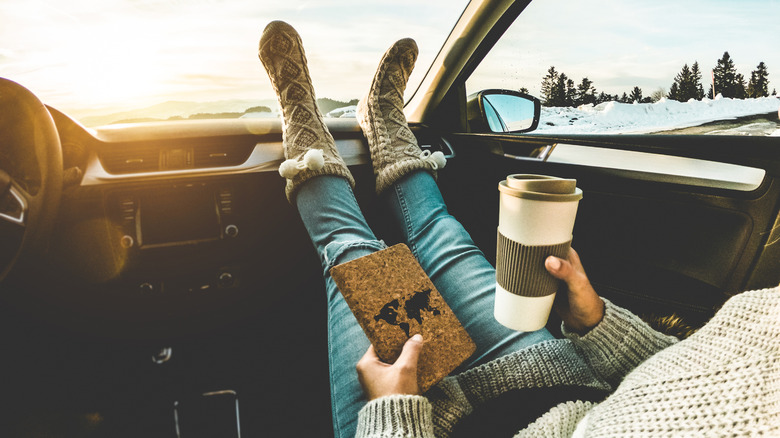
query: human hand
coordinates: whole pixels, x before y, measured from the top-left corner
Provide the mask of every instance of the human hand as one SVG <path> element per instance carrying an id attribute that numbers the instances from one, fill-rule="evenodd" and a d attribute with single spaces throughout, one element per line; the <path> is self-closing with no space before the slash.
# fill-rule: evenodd
<path id="1" fill-rule="evenodd" d="M 417 381 L 417 366 L 419 357 L 423 344 L 423 340 L 421 334 L 416 334 L 406 342 L 400 355 L 394 364 L 388 364 L 381 361 L 377 355 L 372 344 L 356 366 L 359 381 L 368 399 L 373 400 L 384 396 L 400 394 L 419 395 L 420 391 Z"/>
<path id="2" fill-rule="evenodd" d="M 560 291 L 555 301 L 554 308 L 568 329 L 580 334 L 585 334 L 602 320 L 604 315 L 604 304 L 591 285 L 576 251 L 572 248 L 569 252 L 567 261 L 550 255 L 545 261 L 545 267 L 553 276 L 565 282 L 565 289 Z"/>

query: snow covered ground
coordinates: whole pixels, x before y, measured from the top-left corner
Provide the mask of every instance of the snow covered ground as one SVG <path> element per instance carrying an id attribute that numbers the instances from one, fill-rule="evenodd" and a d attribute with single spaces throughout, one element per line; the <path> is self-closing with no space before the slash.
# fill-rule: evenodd
<path id="1" fill-rule="evenodd" d="M 681 102 L 664 99 L 654 103 L 639 103 L 629 104 L 614 102 L 605 102 L 598 105 L 584 105 L 577 108 L 563 107 L 543 107 L 538 128 L 533 134 L 595 134 L 599 133 L 618 134 L 639 134 L 691 127 L 714 121 L 731 120 L 741 117 L 780 111 L 780 99 L 774 96 L 755 99 L 738 99 L 724 98 L 719 94 L 714 100 L 707 99 L 696 101 Z M 325 117 L 355 117 L 355 105 L 330 111 Z M 762 126 L 760 135 L 780 136 L 780 128 Z M 738 135 L 748 133 L 752 128 L 746 125 L 723 133 Z"/>
<path id="2" fill-rule="evenodd" d="M 776 112 L 780 106 L 780 99 L 773 96 L 755 99 L 740 99 L 722 98 L 719 94 L 714 100 L 706 99 L 700 101 L 692 100 L 685 102 L 662 99 L 658 102 L 642 104 L 638 103 L 630 104 L 614 102 L 605 102 L 598 105 L 583 105 L 577 108 L 543 107 L 538 128 L 532 133 L 545 134 L 584 134 L 607 133 L 613 134 L 622 133 L 647 133 L 689 127 L 720 120 L 731 120 L 739 117 Z M 780 136 L 780 129 L 776 128 L 770 135 Z"/>

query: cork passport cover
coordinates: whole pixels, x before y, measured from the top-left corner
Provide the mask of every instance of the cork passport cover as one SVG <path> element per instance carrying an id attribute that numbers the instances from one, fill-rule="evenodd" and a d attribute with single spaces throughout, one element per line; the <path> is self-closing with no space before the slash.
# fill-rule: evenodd
<path id="1" fill-rule="evenodd" d="M 420 389 L 424 392 L 452 371 L 475 351 L 474 343 L 406 245 L 400 244 L 331 268 L 330 273 L 355 316 L 374 347 L 379 358 L 386 363 L 394 363 L 407 340 L 416 333 L 422 334 L 424 342 L 418 365 L 418 382 Z"/>

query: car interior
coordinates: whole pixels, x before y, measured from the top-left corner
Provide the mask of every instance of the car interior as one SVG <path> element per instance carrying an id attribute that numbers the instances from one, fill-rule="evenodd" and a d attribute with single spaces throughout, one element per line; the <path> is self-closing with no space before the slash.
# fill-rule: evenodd
<path id="1" fill-rule="evenodd" d="M 278 166 L 284 160 L 280 119 L 233 119 L 117 124 L 89 129 L 10 79 L 0 79 L 0 335 L 4 381 L 0 436 L 181 436 L 332 436 L 325 298 L 321 266 L 296 211 L 286 200 Z M 702 326 L 729 297 L 742 291 L 780 284 L 780 159 L 778 137 L 661 135 L 560 135 L 532 133 L 539 120 L 539 100 L 498 88 L 473 95 L 466 92 L 466 80 L 530 1 L 489 0 L 470 2 L 406 106 L 408 120 L 423 150 L 442 151 L 448 159 L 437 180 L 451 213 L 460 220 L 491 263 L 495 263 L 499 181 L 511 174 L 541 174 L 575 179 L 584 194 L 577 213 L 573 242 L 598 293 L 647 318 L 676 315 L 693 328 Z M 389 244 L 401 241 L 377 203 L 367 143 L 355 119 L 325 119 L 356 182 L 356 196 L 375 233 Z M 508 131 L 489 98 L 504 93 L 536 110 L 527 127 Z M 547 327 L 560 336 L 560 321 L 553 314 Z M 740 169 L 748 177 L 733 179 L 723 169 Z M 694 172 L 668 171 L 670 161 Z M 645 165 L 638 168 L 623 164 L 627 159 Z"/>

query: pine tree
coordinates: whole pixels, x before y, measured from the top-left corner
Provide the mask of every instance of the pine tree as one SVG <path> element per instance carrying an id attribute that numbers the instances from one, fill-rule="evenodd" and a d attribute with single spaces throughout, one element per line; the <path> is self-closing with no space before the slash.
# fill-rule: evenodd
<path id="1" fill-rule="evenodd" d="M 642 93 L 641 89 L 637 86 L 635 86 L 628 97 L 628 102 L 634 102 L 641 103 L 642 101 Z"/>
<path id="2" fill-rule="evenodd" d="M 751 76 L 747 91 L 748 97 L 752 98 L 765 97 L 769 96 L 768 89 L 768 73 L 767 68 L 763 61 L 761 61 L 753 72 L 751 72 Z"/>
<path id="3" fill-rule="evenodd" d="M 621 97 L 620 96 L 619 102 L 624 103 L 629 103 L 632 101 L 630 101 L 628 96 L 626 92 L 625 91 Z"/>
<path id="4" fill-rule="evenodd" d="M 679 90 L 678 101 L 685 102 L 692 98 L 695 93 L 695 86 L 693 83 L 692 75 L 690 70 L 687 64 L 684 65 L 680 73 L 676 76 L 675 81 L 679 85 Z"/>
<path id="5" fill-rule="evenodd" d="M 579 99 L 576 87 L 574 81 L 571 79 L 567 79 L 566 84 L 565 102 L 565 106 L 572 107 L 577 106 L 577 102 Z"/>
<path id="6" fill-rule="evenodd" d="M 736 97 L 737 93 L 737 75 L 735 66 L 728 52 L 724 52 L 722 58 L 717 61 L 717 64 L 713 71 L 714 75 L 714 94 L 722 94 L 723 97 Z"/>
<path id="7" fill-rule="evenodd" d="M 597 97 L 596 96 L 595 104 L 599 104 L 604 102 L 608 102 L 618 100 L 613 96 L 607 93 L 602 92 L 601 91 Z"/>
<path id="8" fill-rule="evenodd" d="M 521 87 L 518 91 L 521 93 L 526 94 L 530 94 L 529 91 L 529 89 L 525 87 Z"/>
<path id="9" fill-rule="evenodd" d="M 588 104 L 595 104 L 597 99 L 596 98 L 596 90 L 592 82 L 585 76 L 577 87 L 578 100 L 577 105 Z"/>
<path id="10" fill-rule="evenodd" d="M 671 99 L 676 100 L 681 102 L 685 102 L 691 99 L 701 100 L 704 95 L 703 89 L 701 83 L 701 73 L 697 62 L 696 61 L 690 69 L 686 63 L 676 76 L 668 96 Z"/>
<path id="11" fill-rule="evenodd" d="M 671 86 L 669 92 L 667 96 L 669 99 L 677 101 L 681 101 L 681 98 L 679 86 L 677 81 L 675 80 Z"/>
<path id="12" fill-rule="evenodd" d="M 555 106 L 553 93 L 554 94 L 555 87 L 558 81 L 559 73 L 556 71 L 554 66 L 551 66 L 548 70 L 547 75 L 543 76 L 541 87 L 541 94 L 544 101 L 544 106 Z"/>
<path id="13" fill-rule="evenodd" d="M 745 99 L 747 96 L 747 90 L 746 83 L 745 79 L 743 75 L 738 73 L 735 77 L 734 90 L 734 97 L 740 99 Z"/>
<path id="14" fill-rule="evenodd" d="M 703 87 L 701 82 L 702 78 L 700 68 L 697 61 L 695 61 L 691 68 L 691 74 L 694 85 L 695 90 L 693 98 L 700 101 L 704 98 L 704 94 Z"/>
<path id="15" fill-rule="evenodd" d="M 550 92 L 550 97 L 548 100 L 548 106 L 553 106 L 558 107 L 567 106 L 566 102 L 567 94 L 567 87 L 568 77 L 563 73 L 559 73 L 557 79 Z"/>

